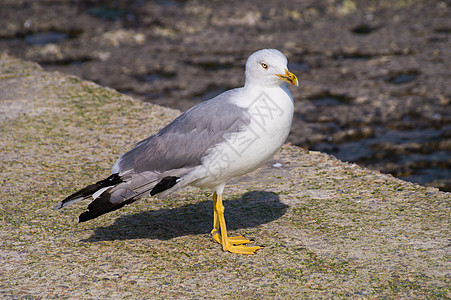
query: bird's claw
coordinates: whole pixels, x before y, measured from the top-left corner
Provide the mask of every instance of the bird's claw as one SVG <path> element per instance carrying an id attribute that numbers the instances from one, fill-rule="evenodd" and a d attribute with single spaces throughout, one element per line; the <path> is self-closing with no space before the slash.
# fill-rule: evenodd
<path id="1" fill-rule="evenodd" d="M 242 236 L 228 237 L 227 240 L 223 246 L 223 244 L 221 236 L 218 231 L 217 229 L 213 229 L 211 232 L 213 240 L 218 243 L 222 245 L 224 251 L 228 251 L 233 253 L 244 254 L 253 254 L 259 249 L 264 248 L 259 246 L 255 246 L 251 247 L 245 246 L 242 244 L 247 244 L 253 242 L 252 240 L 246 239 L 246 238 Z"/>

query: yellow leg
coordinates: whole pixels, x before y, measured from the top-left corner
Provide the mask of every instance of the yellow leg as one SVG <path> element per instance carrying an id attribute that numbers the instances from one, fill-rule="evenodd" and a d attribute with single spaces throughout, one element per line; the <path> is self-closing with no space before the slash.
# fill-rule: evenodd
<path id="1" fill-rule="evenodd" d="M 263 248 L 258 246 L 249 247 L 242 245 L 252 242 L 242 236 L 232 237 L 228 237 L 227 232 L 224 214 L 224 207 L 222 203 L 222 196 L 215 193 L 213 195 L 214 212 L 214 216 L 213 229 L 211 233 L 213 236 L 213 240 L 219 243 L 223 246 L 223 251 L 228 251 L 233 253 L 244 254 L 254 254 L 257 250 Z M 219 229 L 222 232 L 219 235 Z"/>
<path id="2" fill-rule="evenodd" d="M 218 243 L 221 244 L 221 237 L 219 233 L 219 221 L 216 209 L 217 201 L 217 195 L 215 192 L 213 195 L 214 219 L 213 222 L 213 228 L 211 232 L 213 240 Z"/>

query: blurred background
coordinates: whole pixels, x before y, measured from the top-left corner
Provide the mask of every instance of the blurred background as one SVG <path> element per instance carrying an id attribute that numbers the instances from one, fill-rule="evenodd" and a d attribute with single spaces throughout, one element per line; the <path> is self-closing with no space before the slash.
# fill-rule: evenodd
<path id="1" fill-rule="evenodd" d="M 390 0 L 368 1 L 351 0 L 253 1 L 162 0 L 158 1 L 132 0 L 102 1 L 76 0 L 0 0 L 0 51 L 24 59 L 38 62 L 47 70 L 68 73 L 113 88 L 137 98 L 183 111 L 228 89 L 241 86 L 244 82 L 244 64 L 250 53 L 263 48 L 278 48 L 288 57 L 290 70 L 300 78 L 300 88 L 290 88 L 295 100 L 295 118 L 288 142 L 301 147 L 330 153 L 338 158 L 424 185 L 434 186 L 444 191 L 451 191 L 451 1 L 413 0 Z"/>

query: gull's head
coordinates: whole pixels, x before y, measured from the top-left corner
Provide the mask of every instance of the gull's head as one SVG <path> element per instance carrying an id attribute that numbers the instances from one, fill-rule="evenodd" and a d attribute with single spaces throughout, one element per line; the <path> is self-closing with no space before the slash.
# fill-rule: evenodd
<path id="1" fill-rule="evenodd" d="M 292 73 L 288 71 L 287 64 L 287 57 L 279 51 L 275 49 L 262 49 L 250 55 L 246 63 L 246 70 L 245 75 L 246 85 L 250 84 L 259 85 L 267 87 L 272 86 L 281 86 L 287 82 L 298 87 L 298 81 L 296 76 Z"/>

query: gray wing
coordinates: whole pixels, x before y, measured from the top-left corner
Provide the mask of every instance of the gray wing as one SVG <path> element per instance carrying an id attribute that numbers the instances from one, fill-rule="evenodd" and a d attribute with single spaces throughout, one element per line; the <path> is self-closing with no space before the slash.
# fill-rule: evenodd
<path id="1" fill-rule="evenodd" d="M 140 142 L 132 149 L 120 157 L 113 167 L 111 176 L 94 184 L 88 186 L 64 199 L 57 208 L 63 207 L 69 204 L 93 197 L 94 201 L 88 206 L 88 211 L 82 212 L 78 221 L 83 222 L 97 217 L 108 212 L 113 211 L 133 202 L 146 195 L 167 194 L 189 183 L 186 179 L 183 184 L 178 179 L 187 175 L 202 163 L 202 159 L 213 146 L 224 141 L 229 134 L 239 131 L 251 121 L 245 109 L 232 103 L 230 99 L 240 93 L 239 89 L 234 89 L 226 92 L 194 107 L 182 114 L 156 134 Z"/>
<path id="2" fill-rule="evenodd" d="M 183 168 L 191 168 L 201 164 L 202 159 L 210 148 L 223 141 L 226 135 L 238 131 L 251 121 L 244 109 L 230 102 L 230 98 L 235 96 L 240 91 L 236 89 L 226 92 L 210 100 L 201 103 L 182 114 L 156 134 L 140 142 L 131 150 L 120 157 L 113 167 L 113 173 L 123 173 L 132 169 L 134 173 L 149 172 L 163 173 L 172 170 Z"/>

